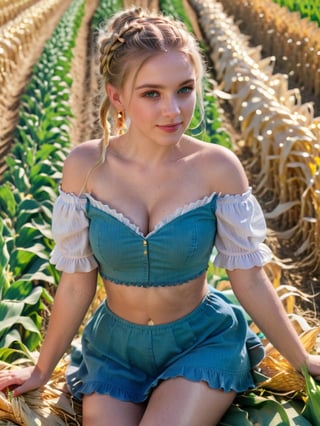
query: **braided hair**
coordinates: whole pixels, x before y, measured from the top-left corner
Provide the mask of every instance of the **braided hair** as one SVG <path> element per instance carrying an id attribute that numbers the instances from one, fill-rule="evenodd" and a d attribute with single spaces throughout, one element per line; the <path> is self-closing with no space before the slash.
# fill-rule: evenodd
<path id="1" fill-rule="evenodd" d="M 204 70 L 201 54 L 196 41 L 192 34 L 187 30 L 183 23 L 170 17 L 147 11 L 139 7 L 134 7 L 117 13 L 109 20 L 104 28 L 100 29 L 98 38 L 99 56 L 99 70 L 105 85 L 109 83 L 117 89 L 121 89 L 129 74 L 134 71 L 134 82 L 140 69 L 147 60 L 156 54 L 174 49 L 184 52 L 189 58 L 195 69 L 197 81 L 197 91 L 201 110 L 203 111 L 201 82 Z M 100 108 L 100 120 L 104 134 L 101 149 L 101 161 L 104 161 L 106 149 L 108 145 L 111 132 L 120 134 L 125 126 L 125 117 L 124 112 L 119 112 L 114 109 L 106 92 Z"/>

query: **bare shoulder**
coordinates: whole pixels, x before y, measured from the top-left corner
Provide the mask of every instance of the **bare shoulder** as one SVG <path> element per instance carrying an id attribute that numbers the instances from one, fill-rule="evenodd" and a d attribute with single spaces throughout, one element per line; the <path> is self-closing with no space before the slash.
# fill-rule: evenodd
<path id="1" fill-rule="evenodd" d="M 73 148 L 66 159 L 64 164 L 62 185 L 64 190 L 68 192 L 80 193 L 86 180 L 86 178 L 90 171 L 97 163 L 99 160 L 101 139 L 97 140 L 90 140 L 82 143 Z"/>
<path id="2" fill-rule="evenodd" d="M 241 163 L 239 159 L 233 151 L 223 146 L 206 142 L 197 141 L 192 138 L 191 143 L 192 143 L 197 154 L 197 166 L 200 172 L 203 173 L 203 177 L 214 192 L 220 192 L 223 194 L 235 194 L 245 192 L 248 188 L 248 179 Z"/>

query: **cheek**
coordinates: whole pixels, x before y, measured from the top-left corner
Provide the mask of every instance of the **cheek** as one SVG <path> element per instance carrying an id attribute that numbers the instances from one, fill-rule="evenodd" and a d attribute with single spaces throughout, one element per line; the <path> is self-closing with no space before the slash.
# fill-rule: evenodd
<path id="1" fill-rule="evenodd" d="M 142 103 L 136 102 L 138 103 L 135 103 L 133 108 L 131 108 L 129 112 L 129 116 L 132 122 L 138 122 L 146 124 L 149 117 L 150 118 L 151 118 L 156 115 L 156 111 L 157 109 L 151 102 L 150 104 Z"/>

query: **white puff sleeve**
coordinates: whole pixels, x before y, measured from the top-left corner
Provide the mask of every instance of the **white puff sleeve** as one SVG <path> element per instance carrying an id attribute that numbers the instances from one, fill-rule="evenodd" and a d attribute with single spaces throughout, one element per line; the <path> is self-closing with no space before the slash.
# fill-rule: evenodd
<path id="1" fill-rule="evenodd" d="M 229 270 L 238 269 L 248 269 L 254 266 L 262 266 L 271 260 L 272 256 L 272 252 L 264 242 L 266 235 L 266 224 L 262 210 L 258 202 L 252 193 L 251 187 L 245 194 L 225 195 L 218 198 L 216 211 L 217 223 L 217 232 L 215 244 L 218 253 L 214 261 L 215 265 Z"/>
<path id="2" fill-rule="evenodd" d="M 60 193 L 54 204 L 52 222 L 52 234 L 55 242 L 55 246 L 51 254 L 50 262 L 55 265 L 58 270 L 70 273 L 77 272 L 89 272 L 97 267 L 97 263 L 92 253 L 89 242 L 88 229 L 88 219 L 86 215 L 86 198 L 77 196 L 71 193 L 66 193 L 60 189 Z"/>

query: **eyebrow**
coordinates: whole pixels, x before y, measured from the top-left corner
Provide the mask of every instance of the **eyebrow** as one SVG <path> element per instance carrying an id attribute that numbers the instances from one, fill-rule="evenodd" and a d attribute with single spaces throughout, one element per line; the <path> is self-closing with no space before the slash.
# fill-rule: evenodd
<path id="1" fill-rule="evenodd" d="M 164 87 L 164 86 L 160 84 L 147 83 L 136 87 L 135 90 L 139 90 L 147 88 L 152 89 L 160 89 Z M 189 79 L 183 82 L 178 85 L 180 87 L 189 84 L 195 84 L 195 79 Z"/>

